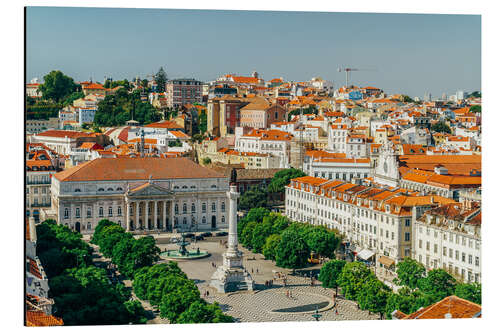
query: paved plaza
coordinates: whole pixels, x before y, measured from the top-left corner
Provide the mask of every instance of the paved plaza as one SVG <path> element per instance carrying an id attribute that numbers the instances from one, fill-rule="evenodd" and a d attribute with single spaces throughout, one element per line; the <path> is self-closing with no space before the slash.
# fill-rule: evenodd
<path id="1" fill-rule="evenodd" d="M 222 265 L 222 254 L 225 250 L 225 246 L 221 245 L 219 241 L 228 239 L 225 237 L 216 237 L 190 244 L 187 248 L 195 251 L 198 247 L 211 253 L 209 257 L 195 260 L 177 261 L 180 267 L 197 285 L 203 297 L 209 302 L 218 302 L 225 313 L 232 316 L 239 322 L 269 322 L 292 321 L 311 321 L 315 320 L 312 316 L 316 305 L 320 307 L 321 320 L 375 320 L 380 318 L 377 314 L 370 314 L 357 308 L 356 303 L 340 298 L 336 299 L 338 315 L 332 307 L 334 291 L 321 287 L 320 282 L 316 280 L 316 285 L 312 287 L 310 278 L 290 275 L 290 270 L 277 267 L 272 261 L 264 259 L 263 255 L 252 253 L 240 246 L 244 254 L 244 266 L 251 274 L 256 284 L 256 291 L 251 292 L 247 291 L 225 294 L 219 294 L 209 285 L 210 279 L 216 268 L 211 264 Z M 286 276 L 286 288 L 283 284 L 283 279 L 274 279 L 273 287 L 266 287 L 265 282 L 273 279 L 279 271 Z M 157 244 L 162 250 L 178 248 L 175 244 L 161 244 Z M 318 271 L 319 266 L 309 268 Z M 209 296 L 205 297 L 205 291 L 209 291 Z M 291 312 L 300 311 L 303 306 L 304 312 Z M 288 312 L 275 312 L 276 310 L 286 311 Z"/>

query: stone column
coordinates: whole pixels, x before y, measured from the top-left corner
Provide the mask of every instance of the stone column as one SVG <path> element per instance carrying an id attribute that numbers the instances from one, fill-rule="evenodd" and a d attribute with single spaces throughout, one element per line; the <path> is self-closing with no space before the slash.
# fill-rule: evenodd
<path id="1" fill-rule="evenodd" d="M 240 195 L 237 191 L 236 185 L 230 185 L 230 191 L 226 193 L 229 200 L 229 226 L 228 243 L 228 247 L 227 254 L 238 254 L 238 247 L 237 224 L 237 200 Z"/>
<path id="2" fill-rule="evenodd" d="M 167 216 L 166 215 L 166 211 L 167 201 L 162 201 L 163 205 L 162 223 L 162 225 L 163 230 L 164 230 L 168 229 L 167 228 L 166 221 Z"/>
<path id="3" fill-rule="evenodd" d="M 149 230 L 149 228 L 150 230 L 148 221 L 149 215 L 149 211 L 148 213 L 149 205 L 149 201 L 145 201 L 144 210 L 145 208 L 145 217 L 144 221 L 145 220 L 144 224 L 145 228 Z"/>
<path id="4" fill-rule="evenodd" d="M 131 229 L 131 225 L 130 209 L 130 205 L 131 203 L 127 200 L 125 200 L 126 210 L 126 217 L 125 215 L 126 223 L 126 230 L 128 233 Z"/>
<path id="5" fill-rule="evenodd" d="M 174 201 L 172 200 L 170 200 L 170 209 L 169 213 L 170 217 L 170 222 L 173 229 L 174 226 Z"/>
<path id="6" fill-rule="evenodd" d="M 139 215 L 139 211 L 140 201 L 136 201 L 135 204 L 136 213 L 135 226 L 136 231 L 139 225 L 139 220 L 140 216 Z"/>
<path id="7" fill-rule="evenodd" d="M 153 206 L 154 210 L 153 215 L 154 219 L 153 223 L 154 225 L 153 229 L 158 229 L 157 222 L 157 215 L 158 217 L 157 210 L 157 202 L 155 199 L 154 204 L 154 208 Z"/>

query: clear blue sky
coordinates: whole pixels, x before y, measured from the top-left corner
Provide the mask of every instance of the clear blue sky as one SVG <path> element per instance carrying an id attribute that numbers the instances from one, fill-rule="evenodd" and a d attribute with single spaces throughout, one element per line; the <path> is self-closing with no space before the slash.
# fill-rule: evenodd
<path id="1" fill-rule="evenodd" d="M 280 76 L 287 80 L 302 81 L 317 76 L 333 81 L 337 87 L 345 82 L 345 75 L 337 71 L 339 65 L 371 70 L 352 73 L 352 83 L 362 85 L 374 85 L 390 93 L 403 93 L 413 96 L 423 96 L 427 91 L 438 97 L 444 92 L 450 94 L 459 90 L 472 91 L 481 89 L 481 16 L 463 15 L 373 14 L 343 13 L 239 11 L 212 11 L 147 9 L 28 7 L 26 29 L 27 39 L 27 81 L 36 76 L 41 78 L 51 70 L 58 69 L 77 80 L 104 81 L 104 75 L 116 79 L 142 77 L 164 67 L 169 77 L 192 77 L 204 81 L 212 80 L 225 73 L 249 74 L 255 69 L 265 80 Z"/>

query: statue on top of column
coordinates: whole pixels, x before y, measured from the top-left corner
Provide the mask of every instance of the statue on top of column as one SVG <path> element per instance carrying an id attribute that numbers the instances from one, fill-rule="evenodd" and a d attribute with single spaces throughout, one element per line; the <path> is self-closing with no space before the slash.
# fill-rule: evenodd
<path id="1" fill-rule="evenodd" d="M 231 185 L 236 185 L 237 177 L 237 172 L 235 168 L 232 168 L 231 171 L 231 182 L 230 180 Z"/>

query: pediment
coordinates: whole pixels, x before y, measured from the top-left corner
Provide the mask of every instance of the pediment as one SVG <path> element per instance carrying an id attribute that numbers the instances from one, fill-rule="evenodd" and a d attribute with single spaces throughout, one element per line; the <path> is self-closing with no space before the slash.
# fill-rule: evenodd
<path id="1" fill-rule="evenodd" d="M 134 189 L 130 190 L 128 194 L 129 197 L 148 196 L 154 196 L 159 195 L 157 196 L 168 195 L 172 195 L 174 191 L 171 191 L 162 187 L 161 186 L 150 183 L 146 183 L 144 184 L 139 186 Z"/>

